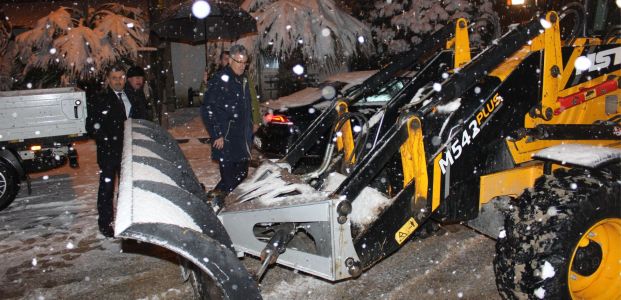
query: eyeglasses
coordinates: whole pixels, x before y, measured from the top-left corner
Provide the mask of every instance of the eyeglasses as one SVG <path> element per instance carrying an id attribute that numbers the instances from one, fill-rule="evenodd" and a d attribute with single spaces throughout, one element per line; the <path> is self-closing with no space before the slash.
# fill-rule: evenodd
<path id="1" fill-rule="evenodd" d="M 245 65 L 248 65 L 248 61 L 241 61 L 237 60 L 232 57 L 230 57 L 231 60 L 237 63 Z"/>

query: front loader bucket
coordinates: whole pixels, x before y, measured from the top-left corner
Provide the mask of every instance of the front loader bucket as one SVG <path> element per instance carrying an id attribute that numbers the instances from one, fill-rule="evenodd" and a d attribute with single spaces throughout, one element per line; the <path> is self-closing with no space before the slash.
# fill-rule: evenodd
<path id="1" fill-rule="evenodd" d="M 284 253 L 278 256 L 277 263 L 332 281 L 359 276 L 361 272 L 360 260 L 354 246 L 352 227 L 370 222 L 367 217 L 379 214 L 374 209 L 382 209 L 372 205 L 359 205 L 349 208 L 351 212 L 350 218 L 341 218 L 337 212 L 347 208 L 339 207 L 344 204 L 341 198 L 332 194 L 344 179 L 344 175 L 331 173 L 321 189 L 317 190 L 294 175 L 289 173 L 287 164 L 266 161 L 256 169 L 254 173 L 234 190 L 225 200 L 224 208 L 218 215 L 230 236 L 235 249 L 256 256 L 260 256 L 270 237 L 269 231 L 285 224 L 294 224 L 296 233 Z M 374 196 L 378 203 L 389 203 L 391 199 L 382 199 L 378 192 L 367 186 L 364 197 Z"/>
<path id="2" fill-rule="evenodd" d="M 131 239 L 158 245 L 173 251 L 193 264 L 211 279 L 225 299 L 261 299 L 257 285 L 236 256 L 229 236 L 209 205 L 205 203 L 206 195 L 175 140 L 165 131 L 151 122 L 140 120 L 127 120 L 125 126 L 124 149 L 115 224 L 115 236 L 119 238 Z"/>

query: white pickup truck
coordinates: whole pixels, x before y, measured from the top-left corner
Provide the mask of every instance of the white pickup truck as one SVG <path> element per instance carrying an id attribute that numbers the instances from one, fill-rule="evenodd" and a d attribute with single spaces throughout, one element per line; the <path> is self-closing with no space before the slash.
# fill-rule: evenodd
<path id="1" fill-rule="evenodd" d="M 30 192 L 28 174 L 43 171 L 62 166 L 68 161 L 72 167 L 78 167 L 77 153 L 71 144 L 77 140 L 86 138 L 86 101 L 85 92 L 78 88 L 62 88 L 10 91 L 0 92 L 0 210 L 7 208 L 15 198 L 22 182 L 26 180 Z"/>

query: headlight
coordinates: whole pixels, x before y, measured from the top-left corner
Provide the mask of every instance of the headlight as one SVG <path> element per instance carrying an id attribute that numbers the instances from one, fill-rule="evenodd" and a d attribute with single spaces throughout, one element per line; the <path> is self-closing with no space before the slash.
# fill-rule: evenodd
<path id="1" fill-rule="evenodd" d="M 510 6 L 519 5 L 523 5 L 525 4 L 525 0 L 507 0 L 507 4 Z"/>

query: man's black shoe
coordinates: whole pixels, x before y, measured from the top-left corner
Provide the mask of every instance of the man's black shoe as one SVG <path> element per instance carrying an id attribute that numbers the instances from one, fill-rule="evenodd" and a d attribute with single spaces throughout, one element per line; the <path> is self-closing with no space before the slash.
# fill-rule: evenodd
<path id="1" fill-rule="evenodd" d="M 214 189 L 207 193 L 207 199 L 208 203 L 212 206 L 213 209 L 216 214 L 223 208 L 224 204 L 224 199 L 226 196 L 226 194 L 220 190 Z"/>
<path id="2" fill-rule="evenodd" d="M 112 227 L 110 226 L 100 226 L 99 229 L 100 233 L 105 237 L 114 237 L 114 231 Z"/>

